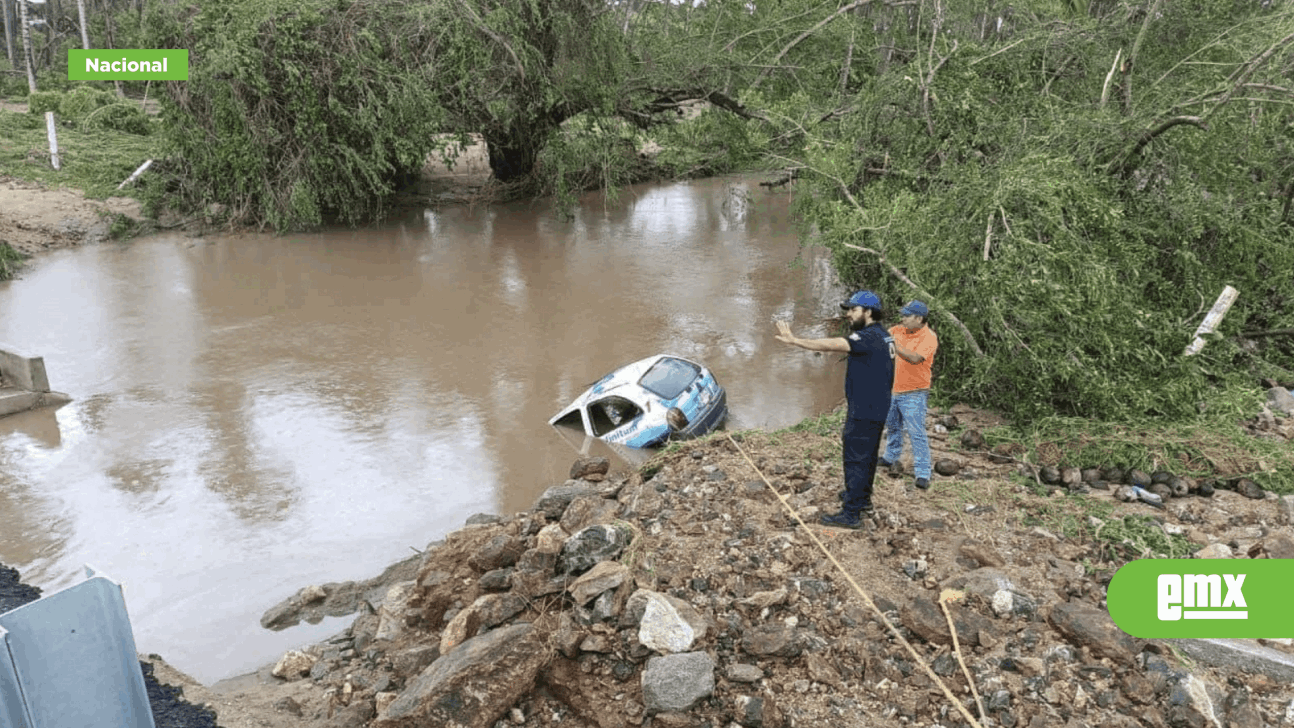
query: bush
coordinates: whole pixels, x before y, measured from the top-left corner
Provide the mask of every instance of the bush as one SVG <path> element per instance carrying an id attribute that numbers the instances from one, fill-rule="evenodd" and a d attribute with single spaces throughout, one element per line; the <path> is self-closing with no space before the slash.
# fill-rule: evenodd
<path id="1" fill-rule="evenodd" d="M 111 92 L 90 86 L 83 85 L 74 88 L 62 95 L 58 110 L 61 118 L 66 122 L 72 124 L 79 124 L 88 116 L 98 109 L 118 103 L 117 97 Z"/>
<path id="2" fill-rule="evenodd" d="M 28 112 L 33 115 L 41 116 L 50 111 L 62 114 L 59 107 L 63 97 L 62 92 L 52 91 L 37 91 L 28 94 L 27 98 L 28 108 Z"/>
<path id="3" fill-rule="evenodd" d="M 0 281 L 11 279 L 25 257 L 17 251 L 16 252 L 5 240 L 0 240 Z"/>
<path id="4" fill-rule="evenodd" d="M 148 135 L 152 129 L 149 119 L 146 113 L 132 104 L 126 103 L 116 103 L 98 108 L 89 114 L 82 123 L 82 129 L 93 129 L 108 130 L 140 135 Z"/>

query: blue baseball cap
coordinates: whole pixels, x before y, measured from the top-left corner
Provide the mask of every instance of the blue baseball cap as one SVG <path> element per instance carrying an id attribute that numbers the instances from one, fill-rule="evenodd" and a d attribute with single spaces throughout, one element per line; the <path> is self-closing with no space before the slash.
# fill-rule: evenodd
<path id="1" fill-rule="evenodd" d="M 915 315 L 924 317 L 928 316 L 929 311 L 926 304 L 918 300 L 912 300 L 905 305 L 900 311 L 900 315 Z"/>
<path id="2" fill-rule="evenodd" d="M 877 294 L 867 290 L 862 290 L 855 293 L 847 300 L 840 304 L 841 309 L 847 311 L 856 306 L 868 308 L 878 309 L 882 308 L 881 300 Z"/>

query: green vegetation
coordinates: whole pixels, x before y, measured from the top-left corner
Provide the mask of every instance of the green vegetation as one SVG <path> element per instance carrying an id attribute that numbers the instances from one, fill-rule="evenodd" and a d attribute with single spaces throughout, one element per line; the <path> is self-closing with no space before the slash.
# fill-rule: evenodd
<path id="1" fill-rule="evenodd" d="M 98 199 L 127 193 L 117 191 L 117 186 L 131 174 L 144 160 L 158 156 L 158 138 L 99 127 L 94 117 L 110 113 L 120 106 L 115 104 L 97 108 L 87 114 L 89 124 L 61 124 L 58 130 L 59 151 L 62 169 L 57 171 L 50 167 L 46 123 L 41 115 L 0 111 L 0 174 L 41 182 L 52 187 L 66 186 L 81 189 L 89 198 Z M 156 206 L 163 191 L 163 185 L 150 169 L 129 192 Z"/>
<path id="2" fill-rule="evenodd" d="M 0 240 L 0 281 L 7 280 L 13 277 L 20 266 L 24 258 L 20 253 L 12 248 L 7 242 Z"/>
<path id="3" fill-rule="evenodd" d="M 805 232 L 828 246 L 847 285 L 876 289 L 891 306 L 912 297 L 928 301 L 942 344 L 937 366 L 936 396 L 1005 412 L 1024 433 L 1045 418 L 1122 423 L 1134 431 L 1168 422 L 1227 427 L 1259 410 L 1258 378 L 1294 379 L 1294 336 L 1249 334 L 1294 328 L 1294 116 L 1294 8 L 1285 3 L 1029 0 L 1009 6 L 929 0 L 897 5 L 808 1 L 590 4 L 539 0 L 501 5 L 480 0 L 410 5 L 361 0 L 238 0 L 184 5 L 160 1 L 114 15 L 118 44 L 191 50 L 192 80 L 152 86 L 163 105 L 155 186 L 172 179 L 171 203 L 196 209 L 223 202 L 231 221 L 285 230 L 314 226 L 331 217 L 358 224 L 381 214 L 392 193 L 448 135 L 480 131 L 489 143 L 501 194 L 551 194 L 568 203 L 588 186 L 614 188 L 653 174 L 685 176 L 765 168 L 795 179 L 795 201 Z M 99 94 L 77 89 L 43 70 L 61 113 L 83 114 L 78 133 L 141 127 Z M 1196 326 L 1225 284 L 1241 296 L 1202 354 L 1181 356 Z M 39 148 L 38 129 L 23 128 L 29 141 L 2 151 L 5 168 Z M 662 147 L 650 167 L 636 153 L 648 139 Z M 142 158 L 133 154 L 110 175 L 118 182 Z M 1277 481 L 1289 484 L 1288 465 L 1272 463 Z M 96 17 L 91 34 L 106 33 L 106 18 Z M 680 122 L 701 100 L 709 110 Z"/>

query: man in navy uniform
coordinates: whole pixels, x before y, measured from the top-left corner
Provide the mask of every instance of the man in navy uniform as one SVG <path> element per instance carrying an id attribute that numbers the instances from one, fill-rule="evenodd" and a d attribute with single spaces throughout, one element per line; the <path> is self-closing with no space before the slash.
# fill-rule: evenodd
<path id="1" fill-rule="evenodd" d="M 883 317 L 882 302 L 877 294 L 864 290 L 855 293 L 841 305 L 849 321 L 851 331 L 847 336 L 817 339 L 801 339 L 793 335 L 788 324 L 783 321 L 776 322 L 779 341 L 812 351 L 848 353 L 845 389 L 848 409 L 842 436 L 844 476 L 846 487 L 840 513 L 824 516 L 819 520 L 825 525 L 856 529 L 861 527 L 863 516 L 873 516 L 872 494 L 883 425 L 890 409 L 895 353 L 893 338 L 879 322 Z"/>

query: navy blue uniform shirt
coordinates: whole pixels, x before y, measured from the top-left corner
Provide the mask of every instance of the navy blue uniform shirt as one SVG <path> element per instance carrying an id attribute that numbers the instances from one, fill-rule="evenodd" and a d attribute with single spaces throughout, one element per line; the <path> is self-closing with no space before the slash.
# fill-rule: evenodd
<path id="1" fill-rule="evenodd" d="M 873 323 L 861 330 L 852 332 L 846 337 L 850 347 L 845 384 L 845 391 L 848 404 L 848 418 L 855 420 L 885 421 L 889 411 L 894 374 L 894 355 L 893 339 L 883 326 L 878 323 Z"/>

